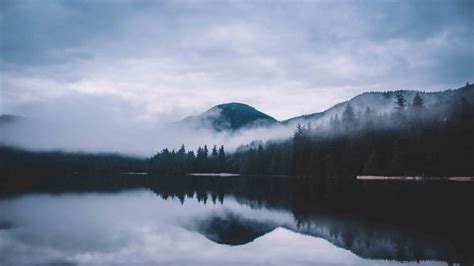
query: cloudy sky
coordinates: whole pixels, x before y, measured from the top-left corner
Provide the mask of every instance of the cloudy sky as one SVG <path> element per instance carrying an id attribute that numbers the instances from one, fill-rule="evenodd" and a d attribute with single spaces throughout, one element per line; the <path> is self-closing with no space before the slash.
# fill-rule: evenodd
<path id="1" fill-rule="evenodd" d="M 279 119 L 323 110 L 366 90 L 405 89 L 441 90 L 460 87 L 467 81 L 474 82 L 474 36 L 473 1 L 276 1 L 71 1 L 42 1 L 2 0 L 0 20 L 0 76 L 1 80 L 0 113 L 14 113 L 29 116 L 44 112 L 82 113 L 132 121 L 170 121 L 201 112 L 216 104 L 234 101 L 245 102 Z"/>

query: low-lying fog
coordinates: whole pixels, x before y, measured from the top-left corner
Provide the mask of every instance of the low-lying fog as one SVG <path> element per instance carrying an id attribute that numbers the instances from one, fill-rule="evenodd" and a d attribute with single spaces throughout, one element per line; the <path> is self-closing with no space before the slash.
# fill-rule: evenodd
<path id="1" fill-rule="evenodd" d="M 104 98 L 79 96 L 72 100 L 64 102 L 58 101 L 23 107 L 28 112 L 18 113 L 25 116 L 19 122 L 3 125 L 0 129 L 0 144 L 14 146 L 32 150 L 57 150 L 95 152 L 116 152 L 124 154 L 142 156 L 149 156 L 164 148 L 177 149 L 182 143 L 189 149 L 195 150 L 198 146 L 209 145 L 224 145 L 227 151 L 235 150 L 239 146 L 255 140 L 283 139 L 291 136 L 294 127 L 261 128 L 255 129 L 244 129 L 234 132 L 217 132 L 210 129 L 196 129 L 192 127 L 176 127 L 173 122 L 182 119 L 181 112 L 165 114 L 154 118 L 140 116 L 139 108 L 131 106 L 122 106 L 125 102 Z"/>
<path id="2" fill-rule="evenodd" d="M 234 150 L 239 146 L 247 144 L 254 140 L 286 139 L 290 137 L 294 129 L 293 127 L 281 127 L 245 129 L 234 132 L 217 132 L 209 129 L 177 128 L 169 124 L 151 124 L 147 122 L 138 122 L 127 124 L 110 121 L 89 120 L 85 122 L 63 121 L 54 121 L 40 118 L 32 117 L 32 121 L 23 121 L 2 128 L 0 143 L 32 150 L 55 150 L 97 152 L 116 152 L 124 154 L 140 156 L 149 156 L 164 148 L 178 149 L 182 143 L 189 149 L 195 150 L 199 146 L 224 145 L 227 152 Z"/>
<path id="3" fill-rule="evenodd" d="M 65 97 L 61 99 L 34 103 L 19 107 L 17 114 L 25 116 L 17 122 L 0 124 L 0 145 L 15 146 L 32 150 L 55 150 L 97 152 L 112 152 L 140 156 L 150 156 L 164 148 L 177 149 L 183 144 L 189 149 L 196 150 L 198 146 L 224 145 L 226 150 L 232 152 L 238 147 L 256 140 L 265 142 L 269 140 L 276 141 L 288 139 L 293 135 L 297 121 L 247 128 L 243 127 L 237 130 L 220 131 L 213 129 L 211 125 L 205 123 L 206 119 L 189 120 L 181 121 L 188 115 L 198 115 L 203 111 L 178 109 L 154 115 L 144 112 L 142 107 L 132 105 L 123 100 L 112 97 L 86 96 L 78 94 L 73 97 Z M 409 104 L 414 100 L 415 91 L 404 91 L 387 93 L 365 93 L 354 98 L 349 102 L 355 115 L 363 120 L 370 116 L 391 114 L 395 109 L 396 94 L 402 93 Z M 436 93 L 421 93 L 424 104 L 424 117 L 445 117 L 448 110 L 453 107 L 453 90 Z M 333 134 L 338 133 L 329 126 L 333 117 L 341 117 L 348 103 L 342 103 L 326 111 L 323 116 L 311 121 L 313 127 L 326 128 L 326 133 Z M 384 117 L 380 126 L 389 127 L 394 125 Z M 217 121 L 220 114 L 206 112 L 207 116 L 212 115 L 212 121 Z M 371 115 L 367 116 L 368 107 L 372 111 Z M 304 124 L 309 121 L 298 120 Z M 200 117 L 205 118 L 203 113 Z"/>

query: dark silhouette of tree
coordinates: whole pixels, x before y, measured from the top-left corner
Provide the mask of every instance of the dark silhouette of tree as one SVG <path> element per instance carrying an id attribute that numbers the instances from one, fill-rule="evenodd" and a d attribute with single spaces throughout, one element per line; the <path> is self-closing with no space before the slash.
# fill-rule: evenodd
<path id="1" fill-rule="evenodd" d="M 346 129 L 350 129 L 354 127 L 356 118 L 354 111 L 351 105 L 349 104 L 347 104 L 342 114 L 342 121 Z"/>
<path id="2" fill-rule="evenodd" d="M 396 105 L 395 110 L 399 112 L 403 111 L 405 109 L 406 105 L 406 101 L 405 97 L 401 94 L 397 94 L 395 103 Z"/>
<path id="3" fill-rule="evenodd" d="M 424 101 L 422 97 L 421 97 L 419 93 L 416 93 L 416 94 L 413 99 L 412 102 L 412 103 L 411 107 L 415 109 L 420 109 L 424 107 Z"/>
<path id="4" fill-rule="evenodd" d="M 331 116 L 329 123 L 331 129 L 335 132 L 339 131 L 339 130 L 341 127 L 341 122 L 338 114 L 335 114 L 335 116 Z"/>
<path id="5" fill-rule="evenodd" d="M 216 145 L 214 145 L 211 152 L 211 158 L 217 158 L 218 154 Z"/>
<path id="6" fill-rule="evenodd" d="M 226 157 L 223 144 L 221 145 L 218 151 L 218 157 L 217 155 L 218 164 L 218 168 L 220 172 L 224 172 L 227 171 L 227 168 L 225 164 Z"/>

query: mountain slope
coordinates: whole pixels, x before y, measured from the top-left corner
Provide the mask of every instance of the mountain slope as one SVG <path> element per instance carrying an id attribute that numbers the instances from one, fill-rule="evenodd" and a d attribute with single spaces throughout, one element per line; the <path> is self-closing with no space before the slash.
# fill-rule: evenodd
<path id="1" fill-rule="evenodd" d="M 304 124 L 309 123 L 318 123 L 328 121 L 332 117 L 336 115 L 340 116 L 345 108 L 349 104 L 352 106 L 355 113 L 364 113 L 368 107 L 376 113 L 391 113 L 395 107 L 396 95 L 402 94 L 407 102 L 408 107 L 417 93 L 423 98 L 424 104 L 427 107 L 438 105 L 451 101 L 456 92 L 465 91 L 474 91 L 474 85 L 467 85 L 455 90 L 448 90 L 436 92 L 427 92 L 412 90 L 402 90 L 378 92 L 366 92 L 358 95 L 347 101 L 339 103 L 324 111 L 299 116 L 285 120 L 279 121 L 268 115 L 259 111 L 248 105 L 240 103 L 228 103 L 215 106 L 200 115 L 189 117 L 177 122 L 180 125 L 192 126 L 194 128 L 206 128 L 218 131 L 235 130 L 253 127 L 274 126 L 293 127 L 298 123 Z"/>
<path id="2" fill-rule="evenodd" d="M 347 101 L 339 103 L 324 111 L 300 116 L 283 121 L 281 123 L 289 125 L 298 123 L 305 124 L 309 122 L 313 123 L 314 122 L 328 119 L 336 114 L 340 116 L 347 105 L 350 104 L 356 113 L 360 112 L 364 113 L 367 108 L 369 108 L 377 113 L 388 113 L 392 112 L 395 105 L 396 95 L 402 94 L 406 101 L 407 106 L 409 106 L 417 92 L 423 98 L 425 106 L 428 107 L 451 101 L 457 91 L 470 91 L 474 90 L 474 85 L 466 85 L 466 86 L 453 90 L 448 90 L 436 92 L 427 92 L 412 90 L 402 90 L 379 92 L 366 92 L 358 95 Z"/>
<path id="3" fill-rule="evenodd" d="M 243 128 L 267 126 L 278 123 L 278 121 L 272 117 L 262 112 L 261 112 L 250 106 L 245 104 L 233 102 L 219 105 L 213 107 L 201 114 L 202 115 L 188 117 L 178 122 L 178 124 L 201 128 L 210 128 L 217 131 L 232 130 L 237 130 Z"/>

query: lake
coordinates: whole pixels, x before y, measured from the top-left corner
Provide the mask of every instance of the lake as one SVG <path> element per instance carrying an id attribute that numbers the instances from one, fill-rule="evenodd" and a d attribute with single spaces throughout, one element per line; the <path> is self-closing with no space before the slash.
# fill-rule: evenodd
<path id="1" fill-rule="evenodd" d="M 31 192 L 0 198 L 0 265 L 232 265 L 428 265 L 446 265 L 452 259 L 453 247 L 445 238 L 430 234 L 423 234 L 381 223 L 373 223 L 357 218 L 323 212 L 313 211 L 304 213 L 284 196 L 285 186 L 268 187 L 266 183 L 241 183 L 238 178 L 215 181 L 193 177 L 189 182 L 149 184 L 143 187 L 123 188 L 112 191 L 95 191 Z"/>

